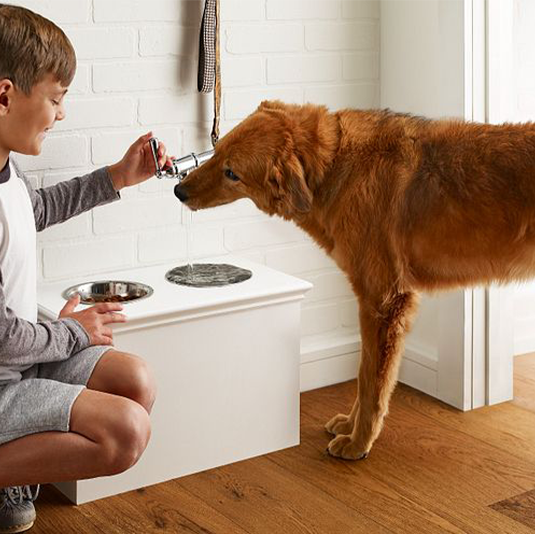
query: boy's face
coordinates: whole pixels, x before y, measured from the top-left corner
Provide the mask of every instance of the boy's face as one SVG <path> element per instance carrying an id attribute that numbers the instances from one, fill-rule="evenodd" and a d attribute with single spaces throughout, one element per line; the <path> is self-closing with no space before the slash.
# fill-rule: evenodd
<path id="1" fill-rule="evenodd" d="M 30 95 L 26 95 L 25 93 L 13 86 L 3 93 L 0 86 L 0 144 L 4 145 L 3 149 L 29 155 L 40 155 L 42 143 L 48 132 L 54 125 L 57 120 L 62 120 L 65 116 L 63 101 L 67 88 L 63 86 L 50 74 L 32 88 Z"/>

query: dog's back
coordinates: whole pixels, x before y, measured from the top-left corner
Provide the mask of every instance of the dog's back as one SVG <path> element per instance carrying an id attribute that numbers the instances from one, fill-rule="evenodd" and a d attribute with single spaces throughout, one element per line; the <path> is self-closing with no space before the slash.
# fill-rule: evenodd
<path id="1" fill-rule="evenodd" d="M 521 124 L 489 125 L 453 120 L 432 120 L 386 110 L 374 111 L 344 110 L 336 114 L 340 124 L 340 144 L 336 158 L 316 194 L 322 212 L 321 219 L 346 232 L 351 226 L 356 234 L 343 240 L 352 243 L 354 256 L 371 243 L 391 250 L 386 252 L 411 283 L 429 289 L 533 276 L 535 263 L 535 129 L 534 123 Z"/>
<path id="2" fill-rule="evenodd" d="M 414 152 L 406 148 L 407 140 L 400 140 L 401 152 L 409 158 L 405 163 L 408 179 L 397 201 L 399 206 L 396 236 L 408 253 L 405 259 L 412 275 L 428 287 L 454 286 L 531 277 L 535 272 L 535 126 L 531 123 L 516 125 L 492 125 L 453 121 L 425 121 L 406 118 L 406 134 L 414 143 Z"/>

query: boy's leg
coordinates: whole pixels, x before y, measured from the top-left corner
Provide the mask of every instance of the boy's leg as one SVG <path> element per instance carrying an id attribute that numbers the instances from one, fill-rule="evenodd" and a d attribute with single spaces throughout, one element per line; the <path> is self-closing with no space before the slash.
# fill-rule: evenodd
<path id="1" fill-rule="evenodd" d="M 65 481 L 90 478 L 122 472 L 135 464 L 148 444 L 150 433 L 150 423 L 147 411 L 138 403 L 126 398 L 102 392 L 84 389 L 78 396 L 71 410 L 70 427 L 69 432 L 58 432 L 54 431 L 31 434 L 0 445 L 0 487 Z"/>
<path id="2" fill-rule="evenodd" d="M 122 472 L 135 463 L 146 447 L 150 434 L 150 422 L 148 418 L 155 396 L 155 382 L 151 371 L 141 358 L 106 347 L 89 347 L 65 361 L 41 365 L 30 375 L 41 380 L 32 383 L 24 379 L 18 386 L 26 389 L 19 394 L 24 401 L 14 408 L 16 412 L 32 414 L 32 421 L 28 423 L 29 435 L 16 439 L 0 446 L 0 487 L 88 478 Z M 67 384 L 82 384 L 88 386 L 77 397 L 68 416 L 65 411 L 69 396 L 74 395 Z M 36 426 L 52 422 L 56 431 L 43 432 L 50 429 Z M 43 389 L 37 398 L 31 398 L 30 393 L 35 387 Z M 64 388 L 64 398 L 55 398 L 56 388 Z M 53 414 L 52 419 L 45 422 L 51 410 Z M 45 406 L 49 399 L 53 399 L 49 406 Z M 31 405 L 36 402 L 39 409 Z"/>
<path id="3" fill-rule="evenodd" d="M 131 354 L 111 349 L 104 353 L 96 364 L 87 383 L 87 388 L 122 396 L 133 400 L 142 406 L 150 415 L 156 396 L 156 383 L 152 371 L 143 359 Z"/>
<path id="4" fill-rule="evenodd" d="M 151 370 L 144 360 L 137 356 L 116 350 L 112 347 L 92 346 L 73 355 L 67 360 L 39 365 L 38 377 L 71 384 L 81 384 L 91 389 L 121 396 L 133 400 L 142 406 L 150 413 L 156 394 L 156 383 Z"/>

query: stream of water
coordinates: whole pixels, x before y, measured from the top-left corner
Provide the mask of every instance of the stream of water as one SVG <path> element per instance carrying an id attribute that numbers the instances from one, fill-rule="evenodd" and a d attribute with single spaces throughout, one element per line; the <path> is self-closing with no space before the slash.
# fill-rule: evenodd
<path id="1" fill-rule="evenodd" d="M 193 238 L 192 232 L 193 216 L 193 211 L 188 208 L 185 204 L 182 204 L 184 225 L 186 230 L 186 246 L 187 274 L 186 276 L 188 281 L 191 281 L 193 277 L 193 266 L 192 262 Z"/>

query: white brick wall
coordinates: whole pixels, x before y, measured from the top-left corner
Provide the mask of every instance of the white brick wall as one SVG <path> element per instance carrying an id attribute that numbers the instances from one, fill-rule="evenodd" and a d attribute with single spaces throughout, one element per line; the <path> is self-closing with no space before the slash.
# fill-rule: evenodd
<path id="1" fill-rule="evenodd" d="M 69 24 L 85 23 L 90 21 L 91 13 L 91 0 L 76 0 L 76 5 L 73 5 L 73 0 L 28 0 L 21 2 L 12 2 L 8 1 L 2 3 L 21 5 L 38 13 L 52 20 L 63 27 L 65 27 Z"/>
<path id="2" fill-rule="evenodd" d="M 68 104 L 68 113 L 65 119 L 55 125 L 55 131 L 81 130 L 91 128 L 96 128 L 123 127 L 135 124 L 136 117 L 135 100 L 129 97 L 117 98 L 81 98 L 74 100 Z"/>
<path id="3" fill-rule="evenodd" d="M 141 28 L 139 31 L 139 55 L 143 57 L 148 56 L 153 56 L 184 55 L 188 53 L 192 53 L 196 47 L 198 36 L 198 27 L 178 27 L 174 25 L 159 25 L 153 27 Z"/>
<path id="4" fill-rule="evenodd" d="M 225 2 L 221 2 L 221 7 L 220 5 L 222 19 L 226 21 L 237 21 L 246 20 L 248 21 L 263 20 L 265 15 L 265 0 L 249 0 L 245 1 L 241 0 L 225 0 Z"/>
<path id="5" fill-rule="evenodd" d="M 191 23 L 198 20 L 198 10 L 192 4 L 197 3 L 193 0 L 153 0 L 149 1 L 145 0 L 93 0 L 93 19 L 96 23 L 107 22 L 125 22 L 129 21 L 136 22 L 171 22 Z M 71 9 L 75 9 L 74 5 Z"/>
<path id="6" fill-rule="evenodd" d="M 136 35 L 134 28 L 103 27 L 104 28 L 78 28 L 66 29 L 66 32 L 75 49 L 78 60 L 91 60 L 111 58 L 115 59 L 122 58 L 129 58 L 133 56 L 135 51 L 134 46 Z"/>
<path id="7" fill-rule="evenodd" d="M 324 19 L 336 19 L 340 17 L 341 11 L 341 2 L 338 1 L 318 0 L 298 1 L 278 0 L 267 0 L 267 19 L 278 20 L 295 20 Z"/>
<path id="8" fill-rule="evenodd" d="M 290 56 L 271 58 L 267 59 L 267 79 L 268 83 L 278 84 L 302 82 L 308 83 L 313 82 L 332 82 L 341 79 L 342 62 L 341 57 L 336 55 L 310 55 L 304 58 L 301 54 L 296 56 Z"/>
<path id="9" fill-rule="evenodd" d="M 23 168 L 29 172 L 35 185 L 47 186 L 117 161 L 136 138 L 150 129 L 167 144 L 172 155 L 208 148 L 212 114 L 212 95 L 199 95 L 196 91 L 198 32 L 204 2 L 198 0 L 19 0 L 12 1 L 45 15 L 63 27 L 78 52 L 78 71 L 66 100 L 67 117 L 47 139 L 40 157 L 18 157 Z M 351 106 L 365 108 L 379 105 L 379 0 L 223 0 L 221 6 L 223 22 L 221 35 L 223 92 L 222 125 L 223 134 L 254 110 L 262 99 L 277 99 L 299 103 L 308 101 L 327 105 L 334 109 Z M 78 276 L 85 280 L 106 270 L 185 261 L 186 235 L 179 204 L 172 194 L 173 182 L 154 179 L 123 192 L 123 201 L 83 215 L 39 235 L 39 278 L 46 281 Z M 316 284 L 304 303 L 303 335 L 325 334 L 356 326 L 357 310 L 348 282 L 330 259 L 293 224 L 261 214 L 251 202 L 246 200 L 193 215 L 193 257 L 200 258 L 232 252 L 309 280 Z"/>
<path id="10" fill-rule="evenodd" d="M 291 52 L 303 49 L 304 41 L 304 25 L 294 24 L 271 25 L 267 24 L 242 24 L 240 25 L 232 25 L 225 31 L 226 43 L 226 49 L 229 53 L 234 54 L 268 53 L 281 52 Z"/>
<path id="11" fill-rule="evenodd" d="M 338 22 L 320 23 L 309 24 L 305 29 L 305 45 L 308 50 L 317 51 L 317 50 L 326 51 L 357 50 L 376 50 L 378 46 L 378 39 L 377 24 L 371 21 L 367 22 L 342 23 Z"/>

